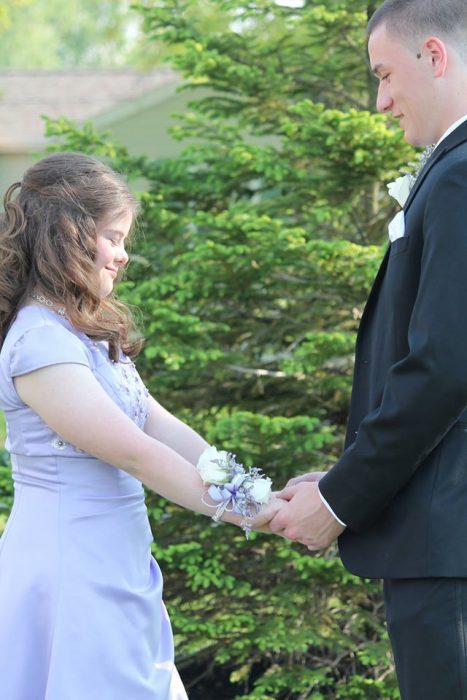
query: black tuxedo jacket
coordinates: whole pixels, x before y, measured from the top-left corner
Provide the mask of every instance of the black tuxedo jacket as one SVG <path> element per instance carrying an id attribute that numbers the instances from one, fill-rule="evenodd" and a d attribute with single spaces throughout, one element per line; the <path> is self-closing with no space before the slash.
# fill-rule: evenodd
<path id="1" fill-rule="evenodd" d="M 345 451 L 339 461 L 320 482 L 320 490 L 334 511 L 349 526 L 338 541 L 342 560 L 353 573 L 370 578 L 467 577 L 467 123 L 463 123 L 440 144 L 421 173 L 405 205 L 405 236 L 391 244 L 384 258 L 363 314 L 357 339 L 355 367 Z"/>

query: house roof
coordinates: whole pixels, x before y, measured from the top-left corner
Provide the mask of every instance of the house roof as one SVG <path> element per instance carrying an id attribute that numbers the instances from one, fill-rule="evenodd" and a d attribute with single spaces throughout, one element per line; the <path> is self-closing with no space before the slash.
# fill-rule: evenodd
<path id="1" fill-rule="evenodd" d="M 20 153 L 44 146 L 44 124 L 42 114 L 54 118 L 64 116 L 79 122 L 89 118 L 98 117 L 115 110 L 120 111 L 130 109 L 132 105 L 151 94 L 166 94 L 168 88 L 173 87 L 179 82 L 176 74 L 168 68 L 162 68 L 147 72 L 138 71 L 133 69 L 117 70 L 70 70 L 62 71 L 0 70 L 0 152 Z"/>

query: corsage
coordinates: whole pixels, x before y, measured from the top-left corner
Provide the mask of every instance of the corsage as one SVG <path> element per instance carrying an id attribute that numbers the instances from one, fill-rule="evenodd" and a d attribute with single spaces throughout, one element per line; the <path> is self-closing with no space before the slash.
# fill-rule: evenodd
<path id="1" fill-rule="evenodd" d="M 264 475 L 261 469 L 253 467 L 247 469 L 235 460 L 235 455 L 226 451 L 221 451 L 211 445 L 201 455 L 198 461 L 197 468 L 204 483 L 209 486 L 206 493 L 216 505 L 209 504 L 203 499 L 203 503 L 208 506 L 217 509 L 212 518 L 215 522 L 219 521 L 225 511 L 233 512 L 242 515 L 241 525 L 248 539 L 251 530 L 251 521 L 258 512 L 262 505 L 268 503 L 271 497 L 271 488 L 272 480 Z"/>

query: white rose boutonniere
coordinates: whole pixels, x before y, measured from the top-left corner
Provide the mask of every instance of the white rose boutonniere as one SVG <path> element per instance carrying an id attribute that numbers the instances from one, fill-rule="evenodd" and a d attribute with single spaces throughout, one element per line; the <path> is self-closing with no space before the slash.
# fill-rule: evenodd
<path id="1" fill-rule="evenodd" d="M 419 175 L 431 157 L 436 147 L 435 145 L 430 145 L 425 148 L 422 153 L 418 156 L 417 161 L 408 164 L 409 170 L 401 170 L 402 175 L 392 182 L 388 183 L 387 187 L 390 195 L 398 201 L 399 205 L 403 208 L 414 185 Z"/>
<path id="2" fill-rule="evenodd" d="M 409 195 L 411 189 L 413 184 L 413 178 L 410 174 L 406 174 L 399 177 L 393 182 L 388 183 L 387 187 L 389 192 L 389 195 L 396 199 L 400 206 L 404 207 Z"/>
<path id="3" fill-rule="evenodd" d="M 209 446 L 201 455 L 198 461 L 197 468 L 204 483 L 209 486 L 207 493 L 215 505 L 206 502 L 203 497 L 203 502 L 216 510 L 212 517 L 214 521 L 218 521 L 227 509 L 243 516 L 241 524 L 248 538 L 251 529 L 251 520 L 258 512 L 262 504 L 268 503 L 271 498 L 271 478 L 264 476 L 261 469 L 253 467 L 247 469 L 235 460 L 235 455 L 225 451 L 219 451 L 215 446 Z"/>

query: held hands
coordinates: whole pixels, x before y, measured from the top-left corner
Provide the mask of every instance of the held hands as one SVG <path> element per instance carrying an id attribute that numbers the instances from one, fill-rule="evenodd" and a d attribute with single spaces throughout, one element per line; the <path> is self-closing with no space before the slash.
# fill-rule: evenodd
<path id="1" fill-rule="evenodd" d="M 285 488 L 266 508 L 261 510 L 262 521 L 257 526 L 256 519 L 253 527 L 264 532 L 272 532 L 293 541 L 297 541 L 314 551 L 328 547 L 345 529 L 333 516 L 322 502 L 318 488 L 318 483 L 325 472 L 314 472 L 290 480 Z"/>
<path id="2" fill-rule="evenodd" d="M 206 489 L 201 499 L 207 510 L 214 508 L 213 520 L 217 521 L 224 519 L 242 526 L 247 537 L 252 529 L 263 532 L 272 532 L 294 541 L 298 541 L 313 550 L 327 547 L 344 529 L 323 503 L 318 488 L 318 482 L 323 477 L 324 471 L 311 473 L 291 479 L 284 490 L 278 493 L 271 493 L 271 479 L 263 474 L 262 470 L 254 467 L 246 468 L 237 461 L 234 454 L 219 450 L 211 444 L 199 455 L 196 468 Z"/>
<path id="3" fill-rule="evenodd" d="M 286 502 L 281 498 L 278 497 L 278 492 L 273 492 L 271 499 L 268 503 L 262 506 L 260 510 L 251 523 L 253 530 L 265 533 L 271 533 L 269 525 L 270 523 L 284 506 Z"/>

